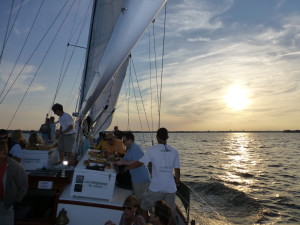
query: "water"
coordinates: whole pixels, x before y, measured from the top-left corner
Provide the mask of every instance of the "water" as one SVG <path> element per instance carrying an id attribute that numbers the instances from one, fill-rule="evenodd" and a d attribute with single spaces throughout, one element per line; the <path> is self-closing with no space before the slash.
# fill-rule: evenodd
<path id="1" fill-rule="evenodd" d="M 300 224 L 300 183 L 299 179 L 300 169 L 299 163 L 300 157 L 300 133 L 277 133 L 273 132 L 257 133 L 211 133 L 170 133 L 170 138 L 168 143 L 179 150 L 181 158 L 181 179 L 192 188 L 196 195 L 192 203 L 191 216 L 199 224 Z M 144 147 L 149 146 L 150 142 L 149 134 L 136 134 L 136 142 Z M 142 144 L 144 135 L 147 144 Z"/>

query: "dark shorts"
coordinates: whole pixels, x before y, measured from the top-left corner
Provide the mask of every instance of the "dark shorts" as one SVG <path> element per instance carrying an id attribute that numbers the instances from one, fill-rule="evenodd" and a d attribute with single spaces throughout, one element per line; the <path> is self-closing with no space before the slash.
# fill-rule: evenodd
<path id="1" fill-rule="evenodd" d="M 75 134 L 72 134 L 68 135 L 61 135 L 61 136 L 58 142 L 58 151 L 63 152 L 73 152 L 73 148 L 75 141 Z"/>

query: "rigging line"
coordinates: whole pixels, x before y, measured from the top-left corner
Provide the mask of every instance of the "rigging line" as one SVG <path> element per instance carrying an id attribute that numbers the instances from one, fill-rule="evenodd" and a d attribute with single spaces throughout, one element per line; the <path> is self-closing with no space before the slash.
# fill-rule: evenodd
<path id="1" fill-rule="evenodd" d="M 161 111 L 161 107 L 162 91 L 163 78 L 164 60 L 164 56 L 165 44 L 166 28 L 167 11 L 167 3 L 166 1 L 165 8 L 164 21 L 164 25 L 163 42 L 163 48 L 161 64 L 161 79 L 160 90 L 159 94 L 160 92 L 159 105 L 159 110 L 158 108 L 159 114 L 159 127 L 160 127 Z"/>
<path id="2" fill-rule="evenodd" d="M 137 98 L 134 85 L 133 82 L 133 80 L 131 84 L 132 86 L 133 92 L 136 104 L 137 111 L 139 119 L 141 131 L 143 131 L 143 129 L 142 124 L 141 117 L 138 104 Z M 145 139 L 144 132 L 142 132 L 143 139 L 144 143 L 144 148 L 146 145 Z M 133 67 L 134 69 L 134 64 Z M 132 62 L 133 64 L 133 61 Z"/>
<path id="3" fill-rule="evenodd" d="M 126 88 L 128 88 L 128 92 L 127 105 L 127 130 L 131 130 L 129 128 L 129 104 L 130 100 L 129 102 L 130 98 L 130 85 L 132 77 L 131 76 L 131 64 L 132 58 L 130 58 L 129 71 L 128 87 Z"/>
<path id="4" fill-rule="evenodd" d="M 46 53 L 43 58 L 39 65 L 39 66 L 32 79 L 26 91 L 21 100 L 21 101 L 18 106 L 11 120 L 7 129 L 9 129 L 10 126 L 18 111 L 28 92 L 34 80 L 37 75 L 39 70 L 52 46 L 57 37 L 59 32 L 61 29 L 63 25 L 66 20 L 66 19 L 69 14 L 74 3 L 74 1 L 71 6 L 67 12 L 64 18 L 62 23 L 61 24 L 52 41 L 50 44 L 49 48 L 47 49 Z"/>
<path id="5" fill-rule="evenodd" d="M 149 46 L 148 51 L 149 49 L 149 74 L 150 80 L 149 78 L 150 82 L 150 101 L 151 117 L 151 131 L 153 131 L 153 109 L 152 105 L 153 103 L 152 86 L 152 72 L 151 55 L 151 32 L 150 34 L 149 25 L 148 27 L 148 32 Z M 151 132 L 151 139 L 153 143 L 153 132 Z"/>
<path id="6" fill-rule="evenodd" d="M 70 65 L 72 57 L 73 57 L 76 47 L 73 47 L 73 49 L 70 57 L 66 67 L 64 73 L 60 75 L 60 77 L 57 90 L 55 97 L 53 102 L 54 104 L 54 100 L 55 101 L 59 91 L 61 87 L 65 77 L 68 69 Z M 82 26 L 76 41 L 76 45 L 78 43 L 79 39 L 80 38 L 82 33 L 83 33 L 82 31 L 87 20 L 88 11 L 89 11 L 91 5 L 91 1 L 90 4 L 86 13 L 84 17 L 82 17 L 81 23 L 82 21 Z"/>
<path id="7" fill-rule="evenodd" d="M 2 90 L 0 96 L 1 97 L 11 77 L 15 69 L 15 67 L 16 67 L 21 55 L 22 54 L 24 49 L 26 45 L 30 35 L 37 20 L 37 18 L 43 5 L 44 1 L 45 0 L 42 0 L 42 1 L 39 7 L 35 17 L 28 33 L 24 43 L 19 54 L 9 75 L 8 79 L 7 79 L 3 89 Z"/>
<path id="8" fill-rule="evenodd" d="M 156 44 L 155 31 L 154 26 L 155 20 L 153 20 L 153 31 L 152 29 L 153 33 L 153 40 L 154 56 L 155 69 L 156 75 L 155 74 L 156 82 L 156 89 L 157 101 L 159 104 L 159 96 L 158 89 L 159 91 L 158 80 L 158 74 L 157 63 L 156 48 Z M 158 123 L 158 128 L 160 127 L 160 123 Z M 157 120 L 160 121 L 160 120 L 161 119 Z M 159 111 L 158 114 L 159 116 Z"/>
<path id="9" fill-rule="evenodd" d="M 59 79 L 57 84 L 55 93 L 53 99 L 53 100 L 49 108 L 49 109 L 48 113 L 51 113 L 51 108 L 54 103 L 55 102 L 58 90 L 58 87 L 61 79 L 62 73 L 65 63 L 67 53 L 68 47 L 67 49 L 66 47 L 65 52 L 62 65 L 61 67 Z M 77 13 L 79 8 L 80 2 L 79 2 L 74 19 L 70 33 L 68 40 L 69 43 L 70 41 L 72 36 L 72 32 L 74 28 L 75 25 L 75 21 L 77 17 Z"/>
<path id="10" fill-rule="evenodd" d="M 74 46 L 70 57 L 64 72 L 63 71 L 65 63 L 65 62 L 67 55 L 68 48 L 66 48 L 66 49 L 62 65 L 60 72 L 59 78 L 57 84 L 55 93 L 53 98 L 52 105 L 53 105 L 56 99 L 62 85 L 64 79 L 66 75 L 68 69 L 70 65 L 71 60 L 74 54 L 75 48 Z M 77 44 L 80 37 L 82 33 L 81 31 L 83 30 L 85 22 L 86 22 L 88 12 L 90 8 L 91 4 L 91 1 L 87 10 L 85 16 L 81 18 L 81 20 L 79 24 L 82 22 L 82 26 L 78 36 L 77 39 L 76 44 Z M 51 110 L 50 108 L 49 110 Z"/>
<path id="11" fill-rule="evenodd" d="M 140 96 L 142 104 L 144 111 L 145 116 L 148 128 L 149 132 L 150 130 L 150 128 L 148 119 L 144 103 L 142 96 L 141 90 L 137 76 L 136 71 L 133 60 L 132 59 L 132 64 L 136 80 Z"/>
<path id="12" fill-rule="evenodd" d="M 211 210 L 213 212 L 219 216 L 221 218 L 222 218 L 220 214 L 211 206 L 198 194 L 188 185 L 184 182 L 180 181 L 185 184 L 195 197 L 196 197 L 203 202 L 204 202 L 204 204 L 208 206 Z"/>
<path id="13" fill-rule="evenodd" d="M 131 76 L 131 65 L 132 57 L 130 60 L 129 73 L 129 77 L 128 88 L 128 92 L 127 107 L 127 111 L 128 117 L 127 126 L 127 130 L 129 130 L 129 106 L 130 94 L 130 90 Z"/>
<path id="14" fill-rule="evenodd" d="M 84 61 L 85 58 L 83 56 L 80 66 L 76 75 L 76 77 L 73 83 L 69 96 L 67 102 L 66 106 L 67 105 L 66 109 L 67 108 L 71 105 L 72 100 L 73 102 L 74 97 L 72 99 L 69 103 L 69 101 L 71 97 L 71 95 L 74 89 L 75 85 L 76 82 L 78 77 L 79 77 L 79 73 L 82 72 Z M 77 89 L 76 93 L 78 91 Z M 74 96 L 76 95 L 72 95 Z"/>
<path id="15" fill-rule="evenodd" d="M 1 63 L 3 52 L 5 47 L 8 34 L 9 25 L 12 13 L 14 2 L 14 0 L 13 0 L 11 6 L 9 17 L 7 23 L 6 30 L 3 42 L 3 45 L 1 50 L 0 59 L 0 63 Z"/>
<path id="16" fill-rule="evenodd" d="M 17 76 L 9 88 L 6 93 L 0 101 L 0 105 L 2 103 L 9 92 L 15 83 L 16 81 L 19 77 L 28 63 L 31 59 L 36 51 L 37 51 L 38 47 L 39 47 L 46 36 L 56 21 L 63 10 L 66 7 L 67 3 L 71 0 L 67 0 L 63 7 L 62 8 L 59 12 L 58 14 L 48 29 L 41 39 L 36 47 L 26 62 L 19 73 L 18 74 Z M 74 5 L 74 2 L 73 3 Z"/>
<path id="17" fill-rule="evenodd" d="M 75 24 L 79 10 L 80 3 L 81 1 L 79 0 L 78 3 L 78 4 L 75 14 L 74 19 L 72 25 L 72 26 L 68 40 L 70 40 L 67 42 L 70 42 L 72 37 L 75 35 L 76 31 L 73 32 L 75 33 L 72 33 L 75 28 L 74 29 L 75 25 Z M 81 22 L 80 20 L 79 25 Z"/>

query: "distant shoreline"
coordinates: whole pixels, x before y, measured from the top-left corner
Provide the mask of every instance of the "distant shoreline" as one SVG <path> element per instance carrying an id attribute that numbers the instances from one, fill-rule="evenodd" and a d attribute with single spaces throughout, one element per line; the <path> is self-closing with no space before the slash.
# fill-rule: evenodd
<path id="1" fill-rule="evenodd" d="M 169 133 L 297 133 L 299 132 L 300 134 L 300 130 L 291 130 L 273 131 L 237 131 L 232 130 L 228 131 L 169 131 Z M 156 131 L 131 131 L 134 133 L 156 133 Z"/>
<path id="2" fill-rule="evenodd" d="M 272 131 L 248 131 L 242 130 L 244 131 L 234 130 L 230 130 L 228 131 L 169 131 L 169 133 L 300 133 L 300 130 L 290 130 Z M 156 133 L 156 131 L 130 131 L 133 133 Z M 28 133 L 33 130 L 22 130 L 22 132 L 27 133 Z M 12 130 L 8 130 L 8 132 L 14 131 Z M 36 131 L 34 132 L 38 132 L 40 131 Z"/>

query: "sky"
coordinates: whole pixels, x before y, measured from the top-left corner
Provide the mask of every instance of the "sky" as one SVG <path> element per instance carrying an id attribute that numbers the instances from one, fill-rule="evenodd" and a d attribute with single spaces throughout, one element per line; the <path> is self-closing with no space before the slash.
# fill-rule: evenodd
<path id="1" fill-rule="evenodd" d="M 156 130 L 160 125 L 170 130 L 191 131 L 255 130 L 262 131 L 270 130 L 275 131 L 300 129 L 300 0 L 274 0 L 270 1 L 250 0 L 170 0 L 157 16 L 154 24 L 151 24 L 132 51 L 132 59 L 135 72 L 128 72 L 121 91 L 112 125 L 118 125 L 121 130 Z M 17 64 L 14 64 L 21 49 L 41 1 L 24 0 L 21 10 L 5 46 L 0 66 L 0 88 L 1 92 L 7 82 L 6 91 L 23 66 L 23 71 L 4 99 L 2 94 L 0 99 L 1 127 L 12 129 L 38 129 L 51 107 L 61 72 L 65 54 L 67 42 L 85 47 L 88 34 L 90 0 L 75 1 L 70 13 L 57 36 L 52 47 L 41 66 L 43 50 L 37 49 L 25 68 L 25 63 L 44 33 L 64 1 L 54 1 L 45 0 L 38 18 L 39 25 L 33 28 L 31 36 L 36 38 L 29 39 Z M 85 49 L 75 48 L 73 56 L 75 62 L 71 62 L 55 101 L 64 105 L 66 113 L 74 112 L 83 64 Z M 2 48 L 12 0 L 0 2 L 0 48 Z M 10 122 L 30 82 L 35 77 L 12 122 Z M 16 15 L 21 1 L 15 1 L 11 18 Z M 41 46 L 51 43 L 51 38 L 47 36 Z M 7 81 L 14 65 L 16 72 L 12 73 L 11 79 Z M 128 86 L 134 86 L 136 91 L 128 90 Z M 161 106 L 159 112 L 158 101 L 161 95 Z M 80 25 L 73 29 L 72 21 Z M 73 54 L 70 46 L 66 55 Z M 134 97 L 142 93 L 142 100 Z M 165 35 L 163 30 L 166 11 Z M 129 84 L 130 76 L 135 84 Z M 160 91 L 161 73 L 162 75 L 162 87 Z M 59 29 L 59 25 L 55 24 L 53 28 Z M 138 84 L 135 80 L 135 73 L 138 78 Z M 62 21 L 63 13 L 58 20 Z"/>

